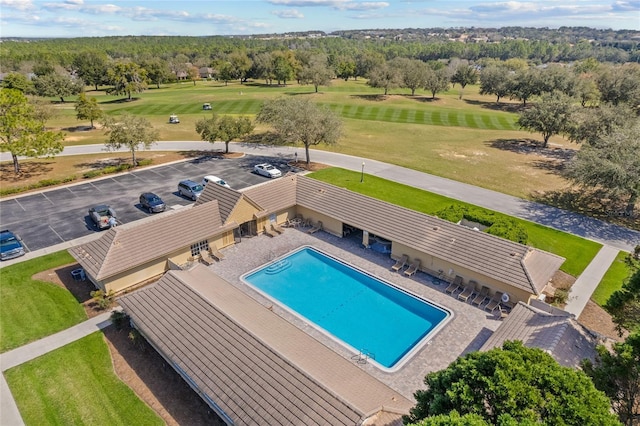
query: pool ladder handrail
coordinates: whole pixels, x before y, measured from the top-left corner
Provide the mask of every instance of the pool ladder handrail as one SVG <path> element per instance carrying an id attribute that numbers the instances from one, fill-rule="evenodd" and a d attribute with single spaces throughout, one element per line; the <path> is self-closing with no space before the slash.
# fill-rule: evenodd
<path id="1" fill-rule="evenodd" d="M 357 364 L 365 364 L 367 363 L 369 359 L 371 359 L 375 360 L 375 354 L 372 353 L 366 349 L 362 349 L 358 354 L 352 356 L 351 359 L 355 360 Z"/>

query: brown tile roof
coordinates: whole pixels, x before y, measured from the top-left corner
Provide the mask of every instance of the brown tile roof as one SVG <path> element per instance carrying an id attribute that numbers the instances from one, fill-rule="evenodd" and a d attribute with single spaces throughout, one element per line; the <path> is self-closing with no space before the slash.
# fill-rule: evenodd
<path id="1" fill-rule="evenodd" d="M 499 327 L 481 348 L 483 352 L 497 347 L 501 347 L 506 340 L 521 340 L 525 346 L 539 348 L 547 352 L 562 365 L 575 368 L 579 366 L 581 361 L 586 358 L 593 360 L 595 356 L 595 347 L 598 343 L 596 336 L 581 325 L 570 315 L 558 309 L 550 313 L 520 302 L 514 308 Z"/>
<path id="2" fill-rule="evenodd" d="M 157 284 L 122 297 L 119 301 L 139 329 L 163 354 L 188 375 L 191 380 L 237 424 L 258 425 L 274 424 L 335 425 L 358 424 L 384 407 L 391 413 L 407 413 L 413 403 L 355 365 L 272 312 L 200 264 L 190 271 L 169 271 Z M 398 421 L 400 414 L 388 414 L 384 419 Z M 383 424 L 375 421 L 367 424 Z"/>
<path id="3" fill-rule="evenodd" d="M 174 211 L 168 211 L 145 221 L 122 225 L 108 230 L 102 237 L 88 243 L 69 249 L 70 253 L 91 276 L 98 280 L 104 279 L 158 258 L 165 257 L 179 248 L 187 246 L 215 233 L 237 226 L 233 223 L 223 228 L 217 201 L 213 201 L 199 206 L 189 207 Z"/>
<path id="4" fill-rule="evenodd" d="M 246 195 L 264 210 L 259 216 L 263 216 L 276 211 L 295 206 L 296 204 L 296 175 L 292 174 L 287 174 L 281 178 L 248 188 L 242 192 Z"/>
<path id="5" fill-rule="evenodd" d="M 210 201 L 217 200 L 219 207 L 222 223 L 226 223 L 227 219 L 239 201 L 242 197 L 242 193 L 230 188 L 215 184 L 210 184 L 205 186 L 204 190 L 198 198 L 195 204 L 196 206 L 204 204 Z"/>
<path id="6" fill-rule="evenodd" d="M 539 293 L 565 259 L 558 256 L 498 237 L 471 229 L 431 216 L 366 196 L 304 176 L 297 176 L 297 204 L 366 230 L 389 240 L 407 245 L 444 260 L 535 294 Z"/>

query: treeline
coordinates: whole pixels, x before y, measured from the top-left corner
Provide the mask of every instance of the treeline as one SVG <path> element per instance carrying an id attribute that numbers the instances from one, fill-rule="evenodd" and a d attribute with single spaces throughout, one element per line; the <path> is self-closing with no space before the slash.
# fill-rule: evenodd
<path id="1" fill-rule="evenodd" d="M 75 55 L 86 52 L 102 52 L 112 59 L 125 58 L 136 60 L 147 57 L 155 57 L 167 60 L 178 55 L 185 55 L 189 62 L 201 66 L 208 66 L 219 57 L 239 51 L 252 55 L 280 50 L 303 50 L 324 54 L 329 57 L 352 56 L 360 52 L 369 52 L 381 55 L 387 60 L 399 57 L 426 61 L 458 58 L 474 61 L 481 59 L 523 59 L 535 64 L 554 62 L 570 62 L 592 58 L 602 62 L 622 63 L 629 62 L 640 62 L 640 40 L 638 32 L 628 31 L 597 30 L 581 27 L 566 27 L 556 30 L 515 27 L 507 27 L 499 29 L 446 29 L 360 30 L 336 32 L 328 35 L 321 32 L 284 35 L 245 36 L 241 37 L 127 36 L 91 38 L 15 40 L 4 39 L 0 46 L 0 60 L 3 65 L 3 72 L 20 71 L 24 64 L 33 63 L 44 59 L 65 67 L 70 66 Z"/>

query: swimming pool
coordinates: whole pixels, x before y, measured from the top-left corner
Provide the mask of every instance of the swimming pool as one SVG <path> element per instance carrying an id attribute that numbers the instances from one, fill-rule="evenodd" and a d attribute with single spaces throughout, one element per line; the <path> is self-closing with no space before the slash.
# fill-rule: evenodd
<path id="1" fill-rule="evenodd" d="M 312 323 L 319 329 L 340 342 L 356 354 L 370 355 L 370 360 L 381 369 L 393 371 L 399 368 L 437 331 L 452 317 L 451 311 L 413 295 L 311 247 L 303 247 L 293 252 L 241 277 L 243 281 L 268 298 L 278 303 L 290 311 Z"/>

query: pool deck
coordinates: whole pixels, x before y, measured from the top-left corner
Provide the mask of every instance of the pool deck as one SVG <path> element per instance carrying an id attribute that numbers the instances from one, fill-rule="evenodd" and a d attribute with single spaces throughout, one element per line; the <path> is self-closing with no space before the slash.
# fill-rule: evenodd
<path id="1" fill-rule="evenodd" d="M 451 310 L 454 316 L 435 336 L 401 367 L 396 372 L 385 372 L 370 364 L 356 364 L 412 401 L 415 390 L 424 388 L 423 378 L 427 373 L 445 368 L 458 357 L 471 351 L 478 350 L 501 323 L 494 315 L 444 293 L 444 285 L 437 285 L 437 280 L 421 271 L 410 278 L 390 269 L 395 262 L 388 255 L 365 249 L 355 240 L 350 238 L 339 238 L 322 231 L 311 235 L 305 233 L 305 229 L 288 229 L 281 235 L 271 238 L 264 235 L 244 239 L 239 244 L 221 250 L 226 258 L 210 267 L 214 272 L 253 298 L 347 359 L 354 355 L 343 346 L 286 310 L 281 308 L 241 281 L 240 276 L 304 245 L 309 245 L 341 259 L 380 278 Z"/>

